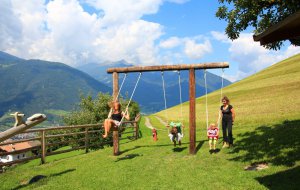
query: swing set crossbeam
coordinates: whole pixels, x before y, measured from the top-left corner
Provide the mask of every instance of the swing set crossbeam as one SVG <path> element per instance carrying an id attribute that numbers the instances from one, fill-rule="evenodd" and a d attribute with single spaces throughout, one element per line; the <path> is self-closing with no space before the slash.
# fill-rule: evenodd
<path id="1" fill-rule="evenodd" d="M 149 66 L 137 66 L 129 67 L 115 68 L 111 68 L 107 69 L 107 73 L 115 73 L 113 72 L 120 73 L 141 72 L 161 71 L 166 71 L 183 70 L 196 69 L 194 70 L 201 69 L 210 69 L 223 68 L 227 68 L 229 67 L 229 63 L 227 62 L 211 62 L 213 63 L 209 63 L 189 64 L 185 64 L 173 65 L 169 65 Z"/>

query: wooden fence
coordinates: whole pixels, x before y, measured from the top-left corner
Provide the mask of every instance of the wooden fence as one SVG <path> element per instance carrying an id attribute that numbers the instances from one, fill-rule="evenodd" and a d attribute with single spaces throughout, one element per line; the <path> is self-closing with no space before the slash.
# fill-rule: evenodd
<path id="1" fill-rule="evenodd" d="M 0 162 L 0 168 L 10 165 L 28 161 L 39 158 L 41 159 L 41 163 L 44 164 L 47 156 L 59 154 L 81 149 L 85 149 L 85 153 L 89 153 L 88 152 L 90 148 L 101 147 L 104 145 L 112 145 L 113 141 L 113 138 L 103 139 L 102 136 L 102 130 L 101 128 L 102 124 L 89 124 L 85 125 L 81 125 L 65 126 L 42 128 L 36 129 L 31 129 L 24 131 L 20 134 L 30 133 L 34 133 L 35 137 L 26 139 L 16 140 L 0 143 L 0 147 L 1 146 L 25 142 L 39 141 L 41 143 L 39 145 L 24 149 L 7 152 L 4 151 L 0 152 L 0 157 L 19 154 L 28 152 L 28 151 L 32 152 L 32 156 L 23 159 L 19 159 L 14 161 L 8 162 Z M 123 140 L 125 139 L 132 140 L 136 140 L 139 136 L 139 128 L 138 121 L 124 121 L 122 126 L 120 127 L 119 140 Z M 54 146 L 58 147 L 67 146 L 72 146 L 69 149 L 63 150 L 52 151 Z M 132 136 L 128 136 L 128 134 L 132 134 Z"/>

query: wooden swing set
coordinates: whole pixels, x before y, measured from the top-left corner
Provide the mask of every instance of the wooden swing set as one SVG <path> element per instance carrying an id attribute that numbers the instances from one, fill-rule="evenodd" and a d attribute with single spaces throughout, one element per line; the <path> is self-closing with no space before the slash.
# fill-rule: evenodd
<path id="1" fill-rule="evenodd" d="M 172 71 L 189 70 L 189 142 L 190 140 L 189 147 L 189 154 L 196 154 L 196 99 L 195 94 L 196 90 L 195 85 L 195 70 L 206 69 L 229 68 L 229 62 L 216 62 L 214 63 L 190 64 L 171 65 L 149 66 L 142 66 L 144 67 L 139 66 L 131 67 L 113 68 L 109 68 L 106 73 L 112 74 L 113 80 L 113 100 L 117 100 L 120 92 L 119 87 L 119 73 L 126 73 L 124 74 L 135 72 L 139 72 L 140 74 L 137 81 L 134 89 L 127 106 L 128 107 L 131 101 L 142 73 L 142 72 L 146 72 L 161 71 L 159 72 L 168 71 Z M 113 155 L 119 155 L 120 151 L 119 150 L 119 134 L 117 128 L 113 132 Z M 124 79 L 121 85 L 123 85 Z"/>

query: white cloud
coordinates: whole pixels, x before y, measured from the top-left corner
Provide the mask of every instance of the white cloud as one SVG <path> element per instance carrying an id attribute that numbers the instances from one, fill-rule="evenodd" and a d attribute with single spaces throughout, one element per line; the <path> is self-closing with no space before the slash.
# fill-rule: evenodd
<path id="1" fill-rule="evenodd" d="M 103 11 L 104 15 L 102 21 L 104 25 L 114 25 L 123 24 L 127 22 L 130 22 L 141 18 L 143 15 L 152 14 L 156 13 L 163 2 L 162 0 L 107 0 L 85 0 L 85 2 L 99 10 Z"/>
<path id="2" fill-rule="evenodd" d="M 211 34 L 213 38 L 222 42 L 225 42 L 230 43 L 230 41 L 227 36 L 223 33 L 216 31 L 211 31 Z"/>
<path id="3" fill-rule="evenodd" d="M 204 43 L 197 43 L 195 40 L 191 39 L 187 39 L 185 43 L 184 52 L 187 56 L 188 58 L 193 59 L 199 59 L 205 55 L 206 54 L 212 52 L 212 48 L 211 44 L 209 40 L 205 40 Z"/>
<path id="4" fill-rule="evenodd" d="M 119 26 L 117 29 L 113 28 L 108 30 L 102 35 L 96 39 L 94 43 L 95 47 L 106 47 L 104 48 L 97 48 L 97 52 L 103 57 L 110 61 L 117 61 L 123 59 L 130 63 L 147 64 L 153 64 L 157 63 L 156 56 L 156 51 L 154 41 L 159 38 L 162 32 L 162 29 L 160 25 L 155 23 L 150 23 L 142 20 L 138 20 L 130 23 Z M 147 37 L 144 35 L 147 34 Z"/>
<path id="5" fill-rule="evenodd" d="M 166 49 L 167 51 L 164 56 L 169 55 L 167 56 L 173 55 L 174 59 L 177 63 L 178 61 L 176 60 L 181 60 L 181 63 L 184 59 L 186 61 L 198 59 L 202 58 L 205 55 L 212 52 L 212 46 L 209 40 L 203 36 L 199 35 L 200 36 L 187 37 L 181 38 L 174 36 L 160 42 L 159 47 L 163 49 Z M 163 58 L 166 59 L 166 57 Z"/>
<path id="6" fill-rule="evenodd" d="M 169 49 L 174 48 L 178 46 L 183 42 L 181 42 L 182 40 L 180 38 L 176 37 L 171 37 L 166 40 L 160 42 L 159 47 L 166 49 Z"/>
<path id="7" fill-rule="evenodd" d="M 232 41 L 227 38 L 223 33 L 214 31 L 210 33 L 213 37 L 213 38 L 222 42 L 230 45 L 228 50 L 230 54 L 232 61 L 238 64 L 238 72 L 234 75 L 226 77 L 232 80 L 239 80 L 253 74 L 282 60 L 298 53 L 300 53 L 300 47 L 288 46 L 286 50 L 277 51 L 269 50 L 263 47 L 258 43 L 253 41 L 253 34 L 247 33 L 241 33 L 238 39 Z"/>
<path id="8" fill-rule="evenodd" d="M 13 6 L 11 1 L 7 0 L 3 0 L 2 2 L 1 0 L 0 13 L 0 48 L 3 49 L 10 47 L 10 48 L 12 52 L 17 51 L 13 47 L 16 41 L 21 41 L 22 39 L 22 24 L 18 17 L 18 16 L 13 10 Z"/>
<path id="9" fill-rule="evenodd" d="M 146 14 L 155 14 L 164 0 L 126 0 L 122 1 L 112 0 L 105 0 L 101 1 L 87 0 L 89 4 L 94 6 L 100 12 L 91 14 L 85 11 L 81 1 L 77 0 L 54 0 L 46 3 L 42 0 L 38 1 L 3 0 L 0 10 L 0 50 L 10 53 L 23 58 L 35 58 L 63 62 L 70 65 L 77 65 L 86 62 L 115 61 L 123 59 L 134 64 L 156 64 L 158 61 L 158 52 L 155 42 L 163 33 L 163 28 L 160 24 L 141 20 L 141 17 Z"/>

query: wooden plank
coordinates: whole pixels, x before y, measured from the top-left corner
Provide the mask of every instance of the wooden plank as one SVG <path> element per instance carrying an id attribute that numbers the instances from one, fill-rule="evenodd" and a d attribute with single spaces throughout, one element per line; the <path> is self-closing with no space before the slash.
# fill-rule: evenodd
<path id="1" fill-rule="evenodd" d="M 41 162 L 43 165 L 46 161 L 46 144 L 45 131 L 43 130 L 39 133 L 41 133 L 40 137 L 41 135 L 41 145 L 42 151 L 41 158 Z"/>
<path id="2" fill-rule="evenodd" d="M 40 128 L 27 130 L 22 133 L 26 133 L 39 132 L 42 130 L 47 131 L 56 130 L 69 129 L 80 128 L 84 128 L 99 127 L 99 129 L 102 124 L 100 123 L 98 124 L 89 124 L 79 125 L 63 126 L 56 127 Z"/>
<path id="3" fill-rule="evenodd" d="M 88 131 L 88 133 L 93 133 L 102 132 L 102 130 L 92 130 Z"/>
<path id="4" fill-rule="evenodd" d="M 51 152 L 46 153 L 46 156 L 54 155 L 59 154 L 65 153 L 76 150 L 83 149 L 86 147 L 84 146 L 80 146 L 78 147 L 74 147 L 70 149 L 57 151 Z"/>
<path id="5" fill-rule="evenodd" d="M 215 63 L 210 63 L 192 64 L 188 64 L 170 65 L 150 66 L 142 66 L 144 67 L 139 66 L 129 67 L 115 68 L 111 68 L 107 69 L 107 73 L 113 73 L 115 72 L 120 73 L 139 72 L 159 71 L 165 71 L 180 70 L 199 69 L 206 69 L 223 68 L 227 68 L 229 67 L 229 63 L 227 62 L 213 62 Z"/>
<path id="6" fill-rule="evenodd" d="M 195 154 L 196 145 L 195 147 L 196 139 L 196 117 L 195 112 L 196 108 L 195 99 L 195 71 L 194 69 L 190 69 L 189 72 L 189 102 L 190 106 L 189 113 L 189 124 L 190 132 L 189 130 L 190 140 L 189 153 L 191 154 Z"/>
<path id="7" fill-rule="evenodd" d="M 85 131 L 85 153 L 88 153 L 89 149 L 88 148 L 88 143 L 89 145 L 88 140 L 88 135 L 89 137 L 88 132 L 88 128 L 86 128 Z"/>
<path id="8" fill-rule="evenodd" d="M 129 137 L 119 138 L 119 140 L 128 140 L 132 141 L 136 139 L 135 138 L 135 136 L 127 136 Z M 130 139 L 130 138 L 134 138 L 134 139 Z"/>
<path id="9" fill-rule="evenodd" d="M 40 137 L 35 137 L 37 138 L 31 138 L 19 140 L 15 140 L 7 142 L 1 143 L 0 142 L 0 146 L 8 145 L 11 144 L 15 144 L 23 142 L 27 142 L 31 141 L 40 140 Z"/>
<path id="10" fill-rule="evenodd" d="M 134 123 L 134 125 L 135 129 L 134 127 L 135 133 L 135 139 L 138 139 L 139 135 L 139 127 L 138 123 Z"/>
<path id="11" fill-rule="evenodd" d="M 13 151 L 9 152 L 0 152 L 0 156 L 12 155 L 26 152 L 32 150 L 42 147 L 40 145 L 38 146 L 34 146 L 29 148 L 18 150 Z"/>
<path id="12" fill-rule="evenodd" d="M 50 138 L 59 137 L 70 136 L 82 134 L 85 134 L 85 131 L 81 132 L 69 133 L 64 134 L 50 135 L 45 136 L 46 139 Z"/>
<path id="13" fill-rule="evenodd" d="M 57 130 L 69 129 L 82 128 L 86 128 L 99 127 L 103 125 L 100 123 L 98 124 L 91 124 L 79 125 L 63 126 L 55 127 L 39 128 L 27 130 L 23 132 L 20 133 L 27 133 L 40 132 L 42 130 L 48 131 Z M 134 123 L 137 121 L 123 121 L 122 123 L 125 124 L 130 123 Z"/>
<path id="14" fill-rule="evenodd" d="M 118 129 L 113 129 L 113 155 L 117 156 L 118 154 L 119 156 L 119 136 Z M 118 96 L 119 86 L 118 82 L 119 78 L 118 79 L 118 74 L 117 72 L 113 72 L 113 100 L 116 100 L 117 96 Z"/>
<path id="15" fill-rule="evenodd" d="M 131 134 L 129 133 L 134 134 L 135 134 L 135 131 L 127 131 L 129 132 L 124 132 L 120 133 L 121 135 L 126 134 Z"/>
<path id="16" fill-rule="evenodd" d="M 82 139 L 74 139 L 66 141 L 62 141 L 50 143 L 46 143 L 46 147 L 49 147 L 62 144 L 66 144 L 74 142 L 80 142 L 85 141 L 85 138 L 80 138 Z"/>

